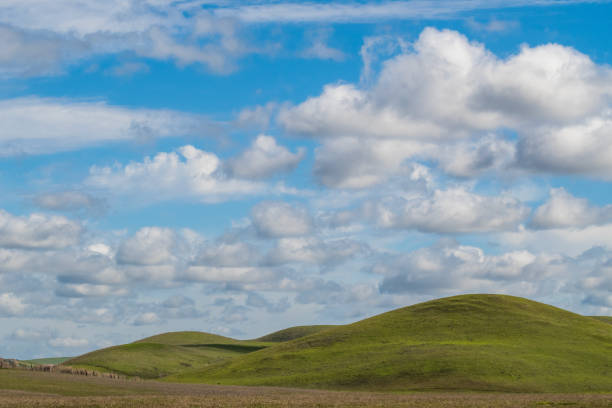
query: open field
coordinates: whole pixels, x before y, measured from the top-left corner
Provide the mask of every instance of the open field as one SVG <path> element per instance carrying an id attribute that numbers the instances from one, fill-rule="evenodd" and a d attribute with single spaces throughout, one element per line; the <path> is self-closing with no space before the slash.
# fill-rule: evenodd
<path id="1" fill-rule="evenodd" d="M 0 407 L 38 407 L 42 408 L 77 407 L 115 407 L 138 408 L 151 407 L 202 408 L 245 407 L 255 408 L 274 407 L 374 407 L 447 408 L 488 407 L 511 408 L 565 407 L 612 408 L 612 394 L 532 394 L 510 393 L 445 393 L 439 392 L 395 394 L 368 392 L 343 392 L 265 387 L 221 386 L 194 384 L 161 383 L 155 381 L 115 380 L 19 370 L 0 370 Z"/>

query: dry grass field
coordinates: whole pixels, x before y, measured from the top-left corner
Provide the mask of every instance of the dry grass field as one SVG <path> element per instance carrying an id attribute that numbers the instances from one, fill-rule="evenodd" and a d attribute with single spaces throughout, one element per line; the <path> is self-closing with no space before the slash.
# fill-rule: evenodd
<path id="1" fill-rule="evenodd" d="M 469 408 L 565 407 L 577 407 L 612 408 L 612 394 L 537 394 L 507 393 L 440 393 L 436 392 L 397 394 L 369 392 L 343 392 L 265 387 L 223 386 L 165 383 L 153 381 L 119 380 L 17 370 L 0 370 L 0 407 L 28 408 L 33 407 L 113 407 L 138 408 L 165 407 L 169 408 L 276 407 L 359 407 Z"/>

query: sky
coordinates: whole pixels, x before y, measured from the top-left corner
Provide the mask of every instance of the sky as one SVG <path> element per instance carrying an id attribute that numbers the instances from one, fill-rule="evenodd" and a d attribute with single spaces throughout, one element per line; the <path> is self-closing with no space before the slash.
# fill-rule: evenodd
<path id="1" fill-rule="evenodd" d="M 0 4 L 0 357 L 22 358 L 69 356 L 167 331 L 198 330 L 247 340 L 294 325 L 343 324 L 425 300 L 467 293 L 495 293 L 522 296 L 588 315 L 612 315 L 612 4 L 607 1 L 551 0 L 444 0 L 307 2 L 210 0 L 3 0 Z"/>

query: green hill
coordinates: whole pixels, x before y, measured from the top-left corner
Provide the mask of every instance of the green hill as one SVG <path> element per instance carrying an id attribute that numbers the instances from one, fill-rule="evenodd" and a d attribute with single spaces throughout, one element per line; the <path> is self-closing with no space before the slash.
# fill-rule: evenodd
<path id="1" fill-rule="evenodd" d="M 181 372 L 192 367 L 200 368 L 266 347 L 265 343 L 253 341 L 242 341 L 208 333 L 198 332 L 171 332 L 150 337 L 128 344 L 101 349 L 63 362 L 66 366 L 86 368 L 103 372 L 113 372 L 129 376 L 137 376 L 143 378 L 158 378 Z"/>
<path id="2" fill-rule="evenodd" d="M 314 334 L 327 329 L 337 327 L 333 325 L 313 325 L 309 326 L 297 326 L 281 330 L 264 336 L 257 339 L 255 341 L 268 342 L 275 342 L 275 343 L 288 341 Z"/>
<path id="3" fill-rule="evenodd" d="M 598 320 L 611 324 L 612 324 L 612 316 L 589 316 L 591 317 Z"/>
<path id="4" fill-rule="evenodd" d="M 612 391 L 612 326 L 604 322 L 526 299 L 499 295 L 465 295 L 431 301 L 392 311 L 349 325 L 336 327 L 202 368 L 188 370 L 167 379 L 172 381 L 254 385 L 269 385 L 343 389 L 395 390 L 437 389 L 452 390 L 539 391 L 557 392 Z"/>

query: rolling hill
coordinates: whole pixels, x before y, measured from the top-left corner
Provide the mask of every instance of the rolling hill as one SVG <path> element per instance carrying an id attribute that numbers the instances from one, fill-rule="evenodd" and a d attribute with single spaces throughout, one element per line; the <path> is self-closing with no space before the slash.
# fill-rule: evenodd
<path id="1" fill-rule="evenodd" d="M 268 342 L 275 342 L 275 343 L 288 341 L 314 334 L 327 329 L 333 328 L 338 326 L 330 325 L 312 325 L 310 326 L 297 326 L 281 330 L 264 336 L 257 339 L 257 341 Z"/>
<path id="2" fill-rule="evenodd" d="M 401 391 L 414 390 L 456 390 L 560 392 L 612 391 L 612 326 L 603 319 L 595 319 L 522 298 L 499 295 L 462 295 L 423 303 L 395 310 L 345 326 L 302 326 L 279 331 L 255 340 L 243 341 L 197 332 L 167 333 L 127 345 L 96 351 L 64 363 L 149 378 L 164 377 L 166 381 L 248 385 L 267 385 L 315 388 Z"/>
<path id="3" fill-rule="evenodd" d="M 170 332 L 150 337 L 128 344 L 97 350 L 64 362 L 63 365 L 90 369 L 103 372 L 113 372 L 128 376 L 137 376 L 143 378 L 160 378 L 183 371 L 191 367 L 204 367 L 211 364 L 264 348 L 268 344 L 255 341 L 241 341 L 213 334 L 200 332 Z"/>
<path id="4" fill-rule="evenodd" d="M 606 322 L 607 323 L 612 324 L 612 316 L 589 316 L 600 321 Z"/>
<path id="5" fill-rule="evenodd" d="M 329 329 L 201 369 L 189 370 L 167 379 L 171 381 L 204 382 L 225 384 L 272 385 L 341 389 L 400 390 L 428 389 L 573 392 L 578 391 L 612 391 L 612 325 L 523 298 L 497 295 L 465 295 L 427 302 L 389 312 L 352 324 Z"/>

